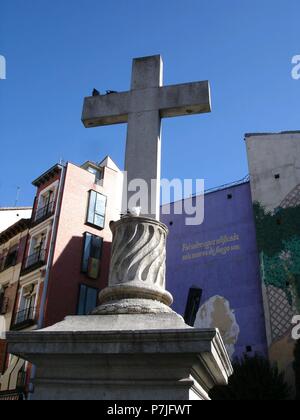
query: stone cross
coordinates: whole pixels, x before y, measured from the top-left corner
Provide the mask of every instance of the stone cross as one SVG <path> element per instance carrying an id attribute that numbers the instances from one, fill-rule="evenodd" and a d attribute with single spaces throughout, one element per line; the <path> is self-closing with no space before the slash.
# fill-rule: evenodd
<path id="1" fill-rule="evenodd" d="M 131 90 L 127 92 L 113 93 L 85 98 L 82 118 L 85 128 L 124 123 L 128 123 L 126 148 L 125 169 L 127 176 L 127 184 L 134 180 L 140 179 L 145 181 L 148 187 L 141 201 L 141 215 L 159 220 L 160 208 L 161 147 L 161 119 L 165 118 L 211 112 L 210 89 L 208 81 L 168 86 L 163 86 L 163 65 L 161 55 L 133 59 Z M 136 192 L 127 192 L 127 203 Z"/>

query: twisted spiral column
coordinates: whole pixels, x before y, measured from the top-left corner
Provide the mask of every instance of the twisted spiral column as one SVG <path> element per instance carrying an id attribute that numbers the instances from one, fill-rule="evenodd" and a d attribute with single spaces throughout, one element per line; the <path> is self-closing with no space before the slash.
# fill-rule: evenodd
<path id="1" fill-rule="evenodd" d="M 109 286 L 99 294 L 100 306 L 95 310 L 94 314 L 113 313 L 144 313 L 173 312 L 169 307 L 173 301 L 171 294 L 165 290 L 166 244 L 166 240 L 168 233 L 168 228 L 163 224 L 153 219 L 129 216 L 122 218 L 120 221 L 111 223 L 111 229 L 113 233 L 112 255 L 111 260 L 109 280 Z"/>

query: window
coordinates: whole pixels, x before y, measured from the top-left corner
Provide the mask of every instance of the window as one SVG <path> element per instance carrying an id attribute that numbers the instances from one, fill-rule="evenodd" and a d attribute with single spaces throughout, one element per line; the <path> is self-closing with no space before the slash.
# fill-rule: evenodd
<path id="1" fill-rule="evenodd" d="M 22 296 L 20 302 L 19 311 L 16 315 L 15 322 L 15 327 L 20 325 L 25 326 L 23 327 L 33 325 L 36 321 L 36 305 L 38 289 L 38 284 L 31 284 L 24 287 L 22 291 Z"/>
<path id="2" fill-rule="evenodd" d="M 46 258 L 47 250 L 46 252 L 47 239 L 47 235 L 45 231 L 44 233 L 43 233 L 31 238 L 30 246 L 28 256 L 25 263 L 24 268 L 25 270 L 30 269 L 36 268 L 36 265 L 41 266 L 46 263 Z"/>
<path id="3" fill-rule="evenodd" d="M 193 327 L 195 322 L 198 311 L 199 311 L 202 294 L 202 289 L 194 287 L 190 289 L 186 307 L 185 314 L 184 318 L 186 323 L 187 324 Z"/>
<path id="4" fill-rule="evenodd" d="M 98 289 L 91 288 L 87 286 L 83 285 L 80 285 L 79 299 L 77 311 L 77 315 L 87 315 L 91 313 L 96 307 L 97 305 L 98 293 Z"/>
<path id="5" fill-rule="evenodd" d="M 16 265 L 17 261 L 18 251 L 18 246 L 15 247 L 9 250 L 8 254 L 5 261 L 4 268 L 5 269 Z"/>
<path id="6" fill-rule="evenodd" d="M 95 175 L 95 182 L 97 183 L 101 180 L 102 176 L 102 171 L 100 169 L 96 169 L 96 168 L 92 166 L 88 166 L 87 169 L 87 171 L 94 175 Z"/>
<path id="7" fill-rule="evenodd" d="M 35 220 L 36 222 L 44 219 L 52 215 L 54 210 L 54 206 L 56 190 L 53 188 L 48 190 L 44 193 L 41 193 L 38 204 L 35 216 Z"/>
<path id="8" fill-rule="evenodd" d="M 0 285 L 0 315 L 6 315 L 8 309 L 8 305 L 9 301 L 7 297 L 6 296 L 6 290 L 8 289 L 7 285 L 6 287 Z"/>
<path id="9" fill-rule="evenodd" d="M 94 191 L 90 191 L 89 200 L 88 214 L 87 219 L 87 223 L 96 227 L 103 229 L 105 224 L 105 216 L 107 197 Z"/>
<path id="10" fill-rule="evenodd" d="M 40 236 L 33 238 L 33 242 L 32 247 L 33 245 L 33 251 L 34 253 L 38 253 L 39 251 L 44 249 L 46 240 L 46 233 L 42 233 Z"/>
<path id="11" fill-rule="evenodd" d="M 100 269 L 100 265 L 102 252 L 103 238 L 93 235 L 89 233 L 85 233 L 84 238 L 83 256 L 82 261 L 82 272 L 87 274 L 91 279 L 97 279 L 99 275 Z"/>
<path id="12" fill-rule="evenodd" d="M 54 198 L 54 191 L 52 190 L 50 190 L 42 196 L 42 205 L 45 206 L 49 206 L 50 202 L 51 204 Z"/>
<path id="13" fill-rule="evenodd" d="M 36 298 L 37 294 L 37 285 L 33 284 L 30 285 L 24 288 L 23 293 L 23 299 L 21 303 L 22 310 L 27 311 L 31 310 L 30 309 L 35 307 Z"/>
<path id="14" fill-rule="evenodd" d="M 17 264 L 18 250 L 18 246 L 13 246 L 8 252 L 4 253 L 0 259 L 0 272 L 4 271 L 9 268 L 14 266 Z"/>

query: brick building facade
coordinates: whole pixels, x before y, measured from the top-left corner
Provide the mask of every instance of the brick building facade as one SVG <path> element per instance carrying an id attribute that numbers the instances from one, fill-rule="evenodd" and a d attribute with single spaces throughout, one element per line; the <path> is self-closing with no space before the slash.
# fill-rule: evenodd
<path id="1" fill-rule="evenodd" d="M 109 157 L 99 163 L 87 162 L 80 167 L 71 163 L 55 165 L 34 181 L 36 192 L 31 219 L 25 222 L 26 230 L 19 245 L 18 270 L 9 284 L 11 289 L 5 291 L 5 295 L 13 295 L 14 306 L 10 308 L 10 318 L 5 330 L 24 331 L 46 327 L 62 320 L 68 315 L 88 314 L 96 307 L 99 291 L 107 286 L 112 236 L 109 226 L 111 221 L 120 219 L 121 210 L 121 192 L 123 180 L 123 174 Z M 6 354 L 6 345 L 4 339 L 0 348 L 3 374 L 0 379 L 1 392 L 15 390 L 22 376 L 25 393 L 32 374 L 30 366 L 19 360 Z M 6 278 L 12 278 L 11 273 L 6 270 Z M 5 232 L 0 235 L 0 243 L 5 236 Z"/>

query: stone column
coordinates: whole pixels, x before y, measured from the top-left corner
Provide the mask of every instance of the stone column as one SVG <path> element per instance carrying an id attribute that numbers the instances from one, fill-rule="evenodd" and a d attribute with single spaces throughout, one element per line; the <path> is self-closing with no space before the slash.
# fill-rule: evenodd
<path id="1" fill-rule="evenodd" d="M 170 305 L 174 302 L 170 293 L 166 291 L 165 284 L 166 256 L 166 240 L 168 233 L 168 228 L 163 224 L 153 219 L 141 217 L 135 217 L 127 216 L 119 221 L 111 224 L 113 235 L 112 255 L 110 269 L 109 282 L 109 286 L 101 292 L 99 297 L 100 305 L 93 314 L 132 314 L 136 313 L 140 314 L 153 313 L 171 313 Z"/>

